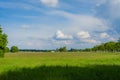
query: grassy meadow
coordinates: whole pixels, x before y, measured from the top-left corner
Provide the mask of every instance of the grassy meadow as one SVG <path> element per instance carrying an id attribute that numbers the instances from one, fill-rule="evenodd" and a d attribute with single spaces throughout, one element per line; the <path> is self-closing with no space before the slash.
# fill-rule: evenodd
<path id="1" fill-rule="evenodd" d="M 99 53 L 85 52 L 77 53 L 79 52 L 73 53 L 36 53 L 28 52 L 24 53 L 20 52 L 21 53 L 7 53 L 4 58 L 0 58 L 0 80 L 119 80 L 120 78 L 120 53 Z"/>

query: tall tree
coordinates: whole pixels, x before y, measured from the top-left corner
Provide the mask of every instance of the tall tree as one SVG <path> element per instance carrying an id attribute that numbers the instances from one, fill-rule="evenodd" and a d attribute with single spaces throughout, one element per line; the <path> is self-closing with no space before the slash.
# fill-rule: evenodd
<path id="1" fill-rule="evenodd" d="M 0 57 L 3 57 L 5 52 L 8 41 L 7 38 L 7 34 L 3 33 L 3 31 L 1 27 L 1 24 L 0 27 Z"/>

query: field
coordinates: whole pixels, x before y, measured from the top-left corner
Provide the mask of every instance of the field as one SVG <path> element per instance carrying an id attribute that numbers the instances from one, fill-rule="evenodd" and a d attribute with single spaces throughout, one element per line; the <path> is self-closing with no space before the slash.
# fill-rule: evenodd
<path id="1" fill-rule="evenodd" d="M 120 53 L 94 53 L 90 52 L 72 53 L 27 53 L 29 52 L 25 53 L 20 52 L 22 53 L 7 53 L 4 58 L 0 58 L 0 80 L 119 80 L 120 78 Z"/>

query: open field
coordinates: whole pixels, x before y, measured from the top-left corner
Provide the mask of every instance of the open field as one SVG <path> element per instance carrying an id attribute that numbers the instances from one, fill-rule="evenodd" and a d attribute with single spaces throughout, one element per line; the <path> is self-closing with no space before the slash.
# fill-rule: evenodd
<path id="1" fill-rule="evenodd" d="M 114 80 L 119 80 L 120 78 L 120 53 L 93 53 L 87 52 L 89 53 L 82 52 L 84 53 L 10 53 L 6 54 L 4 58 L 0 58 L 0 80 Z"/>

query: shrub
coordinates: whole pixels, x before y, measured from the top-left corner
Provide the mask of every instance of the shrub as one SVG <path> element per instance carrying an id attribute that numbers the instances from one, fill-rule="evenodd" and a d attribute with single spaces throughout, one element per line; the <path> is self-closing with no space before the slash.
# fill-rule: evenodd
<path id="1" fill-rule="evenodd" d="M 11 48 L 11 52 L 15 53 L 16 52 L 20 51 L 19 50 L 17 46 L 12 46 Z"/>

